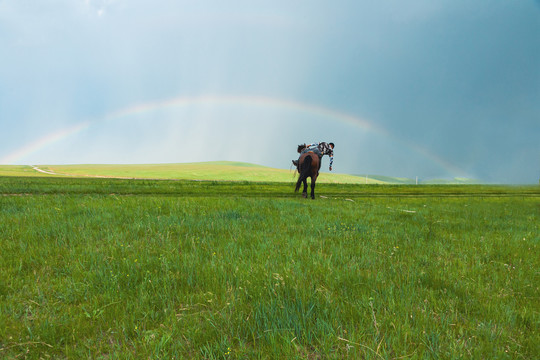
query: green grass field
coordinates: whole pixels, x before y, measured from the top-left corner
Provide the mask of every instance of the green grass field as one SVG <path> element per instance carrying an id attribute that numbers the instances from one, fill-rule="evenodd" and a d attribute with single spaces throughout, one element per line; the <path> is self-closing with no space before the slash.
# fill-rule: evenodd
<path id="1" fill-rule="evenodd" d="M 17 176 L 22 177 L 20 176 L 29 177 L 42 177 L 45 175 L 35 170 L 30 166 L 26 165 L 0 165 L 0 176 Z"/>
<path id="2" fill-rule="evenodd" d="M 58 175 L 43 174 L 35 170 L 30 166 L 16 166 L 8 165 L 0 166 L 0 176 L 56 176 L 87 177 L 124 178 L 155 179 L 196 180 L 227 181 L 276 182 L 292 182 L 296 176 L 295 169 L 288 170 L 272 168 L 253 164 L 238 162 L 222 161 L 220 162 L 213 162 L 170 164 L 115 165 L 94 165 L 90 164 L 82 165 L 39 165 L 40 169 L 58 174 Z M 323 173 L 318 181 L 322 183 L 342 183 L 363 184 L 367 183 L 365 178 L 352 175 L 331 173 Z M 388 182 L 373 178 L 368 178 L 368 184 L 375 184 Z"/>
<path id="3" fill-rule="evenodd" d="M 292 180 L 285 183 L 96 179 L 88 178 L 0 176 L 0 358 L 205 359 L 345 359 L 417 359 L 440 358 L 535 359 L 540 352 L 539 297 L 540 187 L 470 186 L 439 186 L 319 184 L 316 201 L 304 199 L 293 192 Z"/>
<path id="4" fill-rule="evenodd" d="M 27 165 L 0 165 L 0 176 L 53 176 L 118 178 L 196 180 L 270 182 L 290 182 L 296 175 L 294 167 L 288 170 L 272 168 L 249 163 L 225 161 L 170 164 L 155 164 L 121 165 L 115 164 L 55 165 L 38 165 L 39 168 L 50 173 L 45 174 Z M 327 172 L 324 167 L 318 182 L 323 183 L 356 184 L 416 184 L 415 179 L 377 175 L 353 175 Z M 435 179 L 419 180 L 419 184 L 478 184 L 475 180 L 463 178 L 455 178 L 453 179 Z"/>

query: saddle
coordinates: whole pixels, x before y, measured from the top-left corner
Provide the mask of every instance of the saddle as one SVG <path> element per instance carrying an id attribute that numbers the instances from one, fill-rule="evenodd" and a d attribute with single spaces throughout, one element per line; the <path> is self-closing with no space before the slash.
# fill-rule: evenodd
<path id="1" fill-rule="evenodd" d="M 316 148 L 307 148 L 301 151 L 301 154 L 308 153 L 314 153 L 320 158 L 322 158 L 322 155 L 319 149 L 315 147 Z"/>

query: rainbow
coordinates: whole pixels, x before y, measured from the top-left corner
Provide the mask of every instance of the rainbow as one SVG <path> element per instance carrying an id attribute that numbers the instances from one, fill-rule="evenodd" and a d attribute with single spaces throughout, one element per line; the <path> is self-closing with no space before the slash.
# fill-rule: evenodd
<path id="1" fill-rule="evenodd" d="M 26 157 L 54 143 L 62 140 L 78 133 L 92 125 L 90 121 L 86 121 L 60 130 L 42 137 L 14 151 L 1 159 L 0 160 L 0 164 L 13 164 L 17 163 Z"/>
<path id="2" fill-rule="evenodd" d="M 12 152 L 0 159 L 0 164 L 14 164 L 19 163 L 31 154 L 62 140 L 81 132 L 95 124 L 163 109 L 172 108 L 178 108 L 202 105 L 209 106 L 230 105 L 280 109 L 292 111 L 322 118 L 353 126 L 368 132 L 383 136 L 403 145 L 439 166 L 449 173 L 457 175 L 465 174 L 461 169 L 426 149 L 416 144 L 398 137 L 391 133 L 386 129 L 365 119 L 321 106 L 282 99 L 259 96 L 228 96 L 206 95 L 204 96 L 178 97 L 169 99 L 138 104 L 109 113 L 100 119 L 92 121 L 85 121 L 49 134 L 42 137 Z"/>

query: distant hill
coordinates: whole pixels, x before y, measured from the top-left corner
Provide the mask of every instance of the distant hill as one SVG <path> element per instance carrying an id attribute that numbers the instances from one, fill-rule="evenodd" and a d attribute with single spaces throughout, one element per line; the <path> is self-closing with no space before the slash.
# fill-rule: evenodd
<path id="1" fill-rule="evenodd" d="M 10 165 L 0 166 L 0 176 L 60 176 L 83 177 L 100 177 L 142 179 L 164 179 L 220 181 L 245 181 L 268 182 L 295 182 L 298 176 L 294 170 L 277 169 L 249 163 L 225 161 L 215 162 L 184 163 L 172 164 L 92 164 L 70 165 L 40 165 L 35 168 L 31 166 Z M 319 183 L 334 183 L 365 184 L 365 179 L 353 175 L 330 173 L 322 173 L 318 179 Z M 369 180 L 369 183 L 384 183 L 377 180 Z"/>
<path id="2" fill-rule="evenodd" d="M 411 179 L 398 177 L 393 177 L 380 175 L 355 175 L 362 178 L 363 178 L 365 184 L 365 180 L 366 176 L 368 177 L 368 183 L 370 179 L 374 181 L 377 181 L 381 183 L 392 184 L 416 184 L 415 180 Z"/>
<path id="3" fill-rule="evenodd" d="M 480 182 L 474 179 L 462 178 L 457 177 L 452 179 L 419 179 L 417 184 L 424 184 L 428 185 L 435 184 L 480 184 Z M 383 183 L 390 184 L 416 184 L 416 179 L 405 178 L 399 177 L 394 177 L 378 175 L 367 175 L 368 179 L 372 179 Z M 366 175 L 355 175 L 365 179 Z"/>
<path id="4" fill-rule="evenodd" d="M 290 170 L 278 169 L 250 163 L 229 161 L 214 161 L 209 162 L 166 164 L 91 164 L 69 165 L 41 165 L 34 167 L 27 165 L 0 165 L 0 176 L 61 176 L 84 177 L 99 177 L 145 179 L 206 180 L 211 181 L 245 181 L 268 182 L 296 182 L 297 175 L 294 169 Z M 366 184 L 416 184 L 416 179 L 378 175 L 353 175 L 323 172 L 319 177 L 318 182 L 323 183 Z M 478 184 L 475 180 L 463 178 L 455 178 L 450 180 L 446 179 L 420 180 L 418 184 Z"/>
<path id="5" fill-rule="evenodd" d="M 481 182 L 477 180 L 473 179 L 463 178 L 457 177 L 453 179 L 437 179 L 423 180 L 419 183 L 424 184 L 480 184 Z"/>

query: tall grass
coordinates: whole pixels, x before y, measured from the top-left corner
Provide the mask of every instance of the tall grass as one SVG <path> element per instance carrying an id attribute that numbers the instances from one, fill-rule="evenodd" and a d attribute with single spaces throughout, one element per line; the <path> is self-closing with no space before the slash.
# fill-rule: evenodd
<path id="1" fill-rule="evenodd" d="M 134 183 L 102 181 L 64 182 L 66 191 L 38 192 L 16 197 L 16 182 L 3 182 L 2 192 L 12 196 L 0 196 L 0 358 L 184 358 L 219 359 L 268 358 L 534 358 L 540 353 L 538 268 L 540 202 L 533 189 L 522 194 L 515 187 L 501 196 L 479 196 L 474 193 L 497 194 L 492 188 L 464 189 L 465 196 L 423 196 L 404 186 L 379 198 L 337 187 L 315 202 L 294 197 L 263 196 L 259 185 L 251 194 L 247 184 L 237 195 L 232 189 L 239 184 L 217 184 L 204 188 L 198 183 L 183 183 L 171 194 L 170 183 L 145 183 L 151 191 L 136 195 Z M 283 185 L 262 185 L 266 192 L 280 194 Z M 125 193 L 101 191 L 112 184 Z"/>

